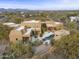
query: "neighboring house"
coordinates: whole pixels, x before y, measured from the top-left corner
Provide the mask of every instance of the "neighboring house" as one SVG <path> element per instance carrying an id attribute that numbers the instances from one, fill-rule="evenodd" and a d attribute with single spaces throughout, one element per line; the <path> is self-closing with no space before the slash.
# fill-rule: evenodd
<path id="1" fill-rule="evenodd" d="M 79 16 L 70 16 L 70 20 L 71 22 L 75 21 L 75 22 L 79 21 Z"/>
<path id="2" fill-rule="evenodd" d="M 2 24 L 5 25 L 9 27 L 13 27 L 14 28 L 19 26 L 19 24 L 16 24 L 11 22 L 7 22 Z"/>

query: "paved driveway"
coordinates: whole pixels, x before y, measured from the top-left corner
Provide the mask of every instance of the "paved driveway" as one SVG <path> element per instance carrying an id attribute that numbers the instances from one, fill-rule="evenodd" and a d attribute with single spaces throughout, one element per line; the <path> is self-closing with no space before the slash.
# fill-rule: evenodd
<path id="1" fill-rule="evenodd" d="M 49 45 L 41 45 L 35 48 L 36 50 L 35 51 L 35 55 L 39 55 L 46 52 L 50 49 L 51 46 Z"/>

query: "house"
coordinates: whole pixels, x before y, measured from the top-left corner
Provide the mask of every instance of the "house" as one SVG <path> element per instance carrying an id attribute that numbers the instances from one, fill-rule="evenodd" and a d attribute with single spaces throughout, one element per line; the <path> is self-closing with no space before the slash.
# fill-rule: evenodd
<path id="1" fill-rule="evenodd" d="M 59 22 L 50 21 L 46 21 L 44 22 L 32 20 L 33 21 L 28 21 L 20 22 L 22 23 L 18 25 L 20 26 L 16 26 L 13 30 L 12 29 L 9 35 L 10 41 L 11 42 L 21 41 L 25 42 L 29 40 L 32 41 L 34 41 L 33 37 L 34 39 L 34 36 L 37 37 L 36 39 L 43 40 L 43 42 L 47 42 L 49 44 L 51 37 L 53 37 L 55 31 L 57 31 L 63 29 L 63 24 Z M 47 29 L 47 32 L 43 33 L 43 35 L 44 36 L 40 37 L 41 31 L 41 25 L 42 23 L 46 23 L 48 31 Z M 13 23 L 8 24 L 11 25 L 11 26 L 15 24 Z M 39 38 L 40 38 L 41 39 L 39 39 Z"/>
<path id="2" fill-rule="evenodd" d="M 14 28 L 19 26 L 19 24 L 16 24 L 12 22 L 7 22 L 2 24 L 5 25 L 9 27 L 13 27 Z"/>
<path id="3" fill-rule="evenodd" d="M 71 16 L 69 17 L 71 22 L 75 21 L 75 22 L 79 21 L 79 16 Z"/>

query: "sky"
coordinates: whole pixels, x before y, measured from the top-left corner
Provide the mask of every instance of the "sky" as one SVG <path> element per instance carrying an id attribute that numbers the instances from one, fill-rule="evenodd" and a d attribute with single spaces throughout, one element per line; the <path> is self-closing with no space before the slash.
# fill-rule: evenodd
<path id="1" fill-rule="evenodd" d="M 9 8 L 13 8 L 15 9 L 18 8 L 25 9 L 38 10 L 78 10 L 79 8 L 79 0 L 0 0 L 0 8 L 7 8 L 5 9 Z"/>

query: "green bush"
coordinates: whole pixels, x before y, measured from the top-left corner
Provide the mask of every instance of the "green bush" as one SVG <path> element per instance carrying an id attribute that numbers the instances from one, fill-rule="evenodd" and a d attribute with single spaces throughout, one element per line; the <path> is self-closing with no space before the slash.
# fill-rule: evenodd
<path id="1" fill-rule="evenodd" d="M 41 33 L 43 33 L 48 30 L 47 29 L 46 23 L 42 23 L 41 26 Z"/>
<path id="2" fill-rule="evenodd" d="M 0 39 L 8 39 L 8 37 L 9 33 L 12 28 L 10 28 L 7 26 L 5 26 L 0 23 Z"/>
<path id="3" fill-rule="evenodd" d="M 4 57 L 8 55 L 9 57 L 7 58 L 11 58 L 10 57 L 15 59 L 16 58 L 21 57 L 19 56 L 27 55 L 25 56 L 29 58 L 33 56 L 32 48 L 30 44 L 24 45 L 25 44 L 12 43 L 8 46 L 8 50 L 10 51 L 8 51 L 4 54 L 3 55 Z"/>
<path id="4" fill-rule="evenodd" d="M 58 55 L 59 54 L 66 56 L 64 57 L 67 57 L 67 59 L 79 59 L 76 57 L 79 57 L 79 33 L 77 32 L 78 33 L 74 33 L 72 34 L 61 38 L 61 40 L 55 42 L 54 47 L 56 48 L 55 51 Z"/>

